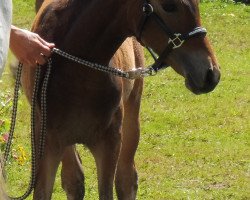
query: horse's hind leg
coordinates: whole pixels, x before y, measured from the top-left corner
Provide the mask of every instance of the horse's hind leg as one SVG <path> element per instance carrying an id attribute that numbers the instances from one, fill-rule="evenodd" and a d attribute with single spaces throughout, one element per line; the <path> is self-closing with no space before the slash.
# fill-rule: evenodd
<path id="1" fill-rule="evenodd" d="M 66 191 L 68 200 L 82 200 L 84 197 L 85 190 L 84 189 L 84 175 L 82 167 L 80 158 L 76 150 L 75 145 L 70 146 L 66 147 L 65 151 L 63 155 L 62 164 L 61 179 L 62 177 L 62 186 L 65 191 Z"/>
<path id="2" fill-rule="evenodd" d="M 46 139 L 46 143 L 43 157 L 39 160 L 38 165 L 37 177 L 36 186 L 35 184 L 33 199 L 36 200 L 49 200 L 51 199 L 53 187 L 57 170 L 62 157 L 63 149 L 64 148 L 57 143 L 57 138 L 51 137 L 52 135 L 48 130 L 48 133 Z"/>
<path id="3" fill-rule="evenodd" d="M 117 195 L 119 200 L 132 200 L 136 199 L 136 195 L 138 186 L 138 179 L 134 161 L 135 152 L 136 152 L 139 140 L 140 129 L 139 120 L 139 112 L 140 102 L 141 96 L 140 96 L 142 88 L 142 80 L 136 80 L 135 84 L 134 94 L 131 95 L 129 99 L 124 106 L 124 116 L 122 128 L 122 145 L 117 168 L 116 174 L 116 178 L 115 182 Z"/>

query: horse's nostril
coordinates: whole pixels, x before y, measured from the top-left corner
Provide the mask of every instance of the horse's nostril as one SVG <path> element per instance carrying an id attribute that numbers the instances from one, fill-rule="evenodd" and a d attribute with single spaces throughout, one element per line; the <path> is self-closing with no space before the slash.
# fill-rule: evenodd
<path id="1" fill-rule="evenodd" d="M 207 86 L 214 87 L 217 85 L 220 79 L 220 72 L 215 68 L 212 68 L 208 69 L 208 70 L 206 78 L 206 82 Z"/>
<path id="2" fill-rule="evenodd" d="M 206 82 L 209 83 L 213 82 L 214 76 L 213 69 L 211 68 L 210 67 L 207 73 Z"/>

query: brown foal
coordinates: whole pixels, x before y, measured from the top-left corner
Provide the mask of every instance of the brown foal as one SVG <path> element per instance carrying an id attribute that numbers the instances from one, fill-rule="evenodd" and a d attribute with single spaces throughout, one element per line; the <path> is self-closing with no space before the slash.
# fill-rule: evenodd
<path id="1" fill-rule="evenodd" d="M 135 153 L 138 145 L 140 132 L 139 113 L 143 82 L 142 78 L 131 80 L 119 78 L 112 75 L 87 68 L 54 54 L 52 56 L 53 66 L 47 94 L 48 100 L 48 113 L 46 143 L 44 156 L 38 161 L 37 178 L 34 194 L 34 199 L 51 199 L 55 175 L 59 164 L 62 160 L 62 185 L 67 194 L 67 199 L 84 199 L 84 176 L 82 166 L 74 145 L 80 143 L 88 147 L 94 156 L 97 168 L 98 180 L 99 198 L 103 200 L 113 200 L 113 186 L 114 180 L 118 199 L 136 199 L 137 185 L 137 175 L 134 160 Z M 149 46 L 160 55 L 169 44 L 169 35 L 166 34 L 153 17 L 147 13 L 143 12 L 144 3 L 150 3 L 149 7 L 172 31 L 180 33 L 187 33 L 201 26 L 197 0 L 142 0 L 45 0 L 38 12 L 32 29 L 47 40 L 55 43 L 58 48 L 71 54 L 100 64 L 119 67 L 126 71 L 131 69 L 135 66 L 144 67 L 143 47 L 132 36 L 137 37 L 141 44 Z M 161 64 L 169 64 L 176 71 L 185 78 L 186 87 L 196 94 L 212 91 L 219 81 L 220 74 L 217 62 L 206 36 L 192 37 L 180 47 L 173 50 L 163 59 Z M 24 67 L 22 77 L 22 84 L 26 95 L 30 101 L 34 82 L 34 68 Z M 36 127 L 36 137 L 38 138 L 40 126 L 40 107 L 39 103 L 36 107 L 37 120 Z M 37 0 L 37 10 L 43 1 Z"/>

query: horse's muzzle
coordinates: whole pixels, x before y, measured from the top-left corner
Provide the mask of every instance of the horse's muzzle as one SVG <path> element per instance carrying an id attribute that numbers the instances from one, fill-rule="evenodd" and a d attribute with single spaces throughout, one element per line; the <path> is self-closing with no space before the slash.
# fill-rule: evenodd
<path id="1" fill-rule="evenodd" d="M 190 75 L 187 75 L 185 82 L 187 88 L 195 94 L 200 94 L 207 93 L 213 91 L 219 82 L 220 80 L 220 72 L 217 67 L 216 69 L 214 66 L 214 68 L 208 69 L 204 80 L 204 84 L 201 86 L 197 85 L 193 79 Z"/>

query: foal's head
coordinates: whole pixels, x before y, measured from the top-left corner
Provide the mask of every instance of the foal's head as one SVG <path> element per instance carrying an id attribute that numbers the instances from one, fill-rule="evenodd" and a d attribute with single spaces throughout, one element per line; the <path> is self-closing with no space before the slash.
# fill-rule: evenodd
<path id="1" fill-rule="evenodd" d="M 151 48 L 160 56 L 156 68 L 163 65 L 171 65 L 173 69 L 184 77 L 187 88 L 196 94 L 204 93 L 212 91 L 219 82 L 220 76 L 219 67 L 208 40 L 206 36 L 206 29 L 201 28 L 201 24 L 198 6 L 198 0 L 138 0 L 140 9 L 139 13 L 143 13 L 138 17 L 136 34 L 138 39 L 145 45 Z"/>

